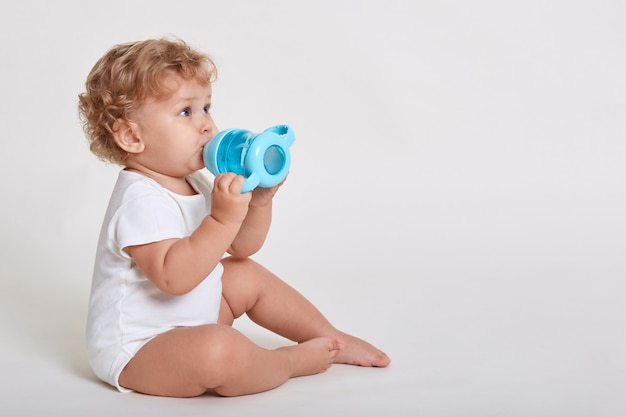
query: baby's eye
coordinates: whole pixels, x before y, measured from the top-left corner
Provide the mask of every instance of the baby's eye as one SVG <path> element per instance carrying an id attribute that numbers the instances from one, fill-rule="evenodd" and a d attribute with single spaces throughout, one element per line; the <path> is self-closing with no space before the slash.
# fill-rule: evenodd
<path id="1" fill-rule="evenodd" d="M 210 105 L 208 105 L 203 107 L 203 113 L 205 114 L 209 114 L 210 112 Z"/>
<path id="2" fill-rule="evenodd" d="M 189 116 L 191 114 L 191 110 L 190 108 L 186 108 L 182 110 L 179 114 L 179 115 L 184 116 Z"/>

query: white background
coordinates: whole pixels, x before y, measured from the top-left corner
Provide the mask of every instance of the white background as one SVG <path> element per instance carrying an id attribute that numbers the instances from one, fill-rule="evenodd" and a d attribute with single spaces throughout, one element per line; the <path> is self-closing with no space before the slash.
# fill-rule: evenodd
<path id="1" fill-rule="evenodd" d="M 625 254 L 626 246 L 626 24 L 626 3 L 618 1 L 195 1 L 20 1 L 0 5 L 1 52 L 0 107 L 1 156 L 0 255 L 0 415 L 39 415 L 241 415 L 580 416 L 622 416 L 626 414 Z M 383 370 L 336 366 L 323 375 L 295 379 L 268 393 L 228 400 L 209 396 L 184 400 L 119 394 L 95 380 L 85 360 L 83 331 L 96 238 L 118 167 L 105 165 L 89 153 L 77 117 L 77 96 L 92 65 L 113 44 L 173 34 L 215 57 L 220 73 L 214 88 L 214 116 L 220 128 L 237 127 L 258 131 L 275 124 L 290 123 L 296 134 L 290 178 L 277 198 L 273 228 L 265 248 L 255 257 L 311 299 L 337 326 L 373 342 L 392 356 L 392 366 Z M 285 342 L 242 321 L 238 326 L 260 343 L 272 347 Z"/>

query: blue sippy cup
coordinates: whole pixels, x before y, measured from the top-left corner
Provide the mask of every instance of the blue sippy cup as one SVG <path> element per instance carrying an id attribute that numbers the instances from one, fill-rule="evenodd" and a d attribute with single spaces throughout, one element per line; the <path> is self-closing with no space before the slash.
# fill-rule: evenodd
<path id="1" fill-rule="evenodd" d="M 286 176 L 289 170 L 291 160 L 291 156 L 289 148 L 296 139 L 289 125 L 278 125 L 267 129 L 258 134 L 242 129 L 229 129 L 218 132 L 216 136 L 212 138 L 204 148 L 203 155 L 204 162 L 208 170 L 214 175 L 228 172 L 232 172 L 245 177 L 242 193 L 249 192 L 258 186 L 263 187 L 271 187 L 280 183 Z"/>

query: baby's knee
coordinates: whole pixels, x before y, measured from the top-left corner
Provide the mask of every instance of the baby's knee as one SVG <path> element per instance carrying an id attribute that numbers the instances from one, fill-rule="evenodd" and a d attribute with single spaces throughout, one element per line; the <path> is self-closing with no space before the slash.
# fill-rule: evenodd
<path id="1" fill-rule="evenodd" d="M 249 258 L 243 258 L 227 257 L 221 261 L 224 268 L 224 276 L 250 277 L 254 277 L 266 275 L 269 272 L 260 264 Z"/>
<path id="2" fill-rule="evenodd" d="M 209 327 L 203 335 L 203 340 L 201 340 L 201 353 L 202 357 L 200 362 L 212 368 L 216 364 L 226 364 L 231 363 L 236 360 L 237 352 L 235 348 L 241 341 L 244 336 L 236 330 L 229 326 L 217 324 Z"/>

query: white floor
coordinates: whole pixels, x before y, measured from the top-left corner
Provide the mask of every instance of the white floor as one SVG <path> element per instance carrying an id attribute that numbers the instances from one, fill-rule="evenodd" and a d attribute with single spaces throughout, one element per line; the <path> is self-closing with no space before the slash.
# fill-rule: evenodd
<path id="1" fill-rule="evenodd" d="M 374 283 L 381 278 L 363 276 L 364 288 L 357 290 L 344 286 L 331 279 L 320 280 L 313 271 L 302 278 L 305 290 L 338 326 L 371 340 L 389 353 L 394 362 L 386 369 L 371 369 L 337 365 L 324 374 L 294 379 L 273 391 L 239 398 L 221 398 L 211 395 L 190 399 L 157 398 L 136 394 L 121 394 L 96 380 L 87 365 L 82 347 L 86 286 L 74 284 L 74 292 L 58 284 L 71 282 L 52 267 L 4 259 L 4 267 L 19 264 L 23 276 L 14 269 L 4 269 L 3 273 L 14 272 L 13 280 L 3 280 L 0 304 L 3 331 L 0 366 L 3 370 L 0 415 L 5 416 L 156 416 L 317 416 L 341 415 L 368 416 L 562 416 L 572 417 L 607 416 L 616 417 L 626 415 L 623 330 L 617 323 L 603 323 L 572 316 L 578 310 L 556 298 L 550 286 L 556 281 L 548 276 L 543 277 L 549 296 L 543 297 L 521 292 L 516 295 L 528 309 L 522 313 L 519 302 L 494 301 L 476 279 L 478 288 L 450 291 L 442 275 L 436 281 L 407 272 L 395 278 L 389 292 L 381 296 Z M 237 326 L 263 346 L 272 347 L 285 343 L 282 339 L 256 327 L 245 319 Z M 421 280 L 410 287 L 421 292 L 401 293 L 402 282 Z M 547 308 L 540 303 L 560 304 L 560 309 Z M 384 307 L 377 308 L 375 300 L 384 301 Z"/>

